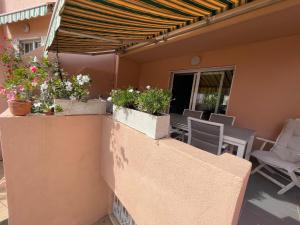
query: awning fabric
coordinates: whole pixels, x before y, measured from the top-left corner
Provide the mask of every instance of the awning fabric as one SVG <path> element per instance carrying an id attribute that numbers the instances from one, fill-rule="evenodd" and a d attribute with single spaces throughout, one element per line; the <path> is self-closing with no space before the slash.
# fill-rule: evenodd
<path id="1" fill-rule="evenodd" d="M 16 22 L 34 17 L 42 16 L 46 15 L 49 11 L 49 5 L 51 4 L 43 4 L 45 5 L 41 5 L 34 7 L 14 12 L 4 14 L 0 14 L 0 25 Z"/>
<path id="2" fill-rule="evenodd" d="M 47 40 L 47 50 L 60 52 L 81 53 L 93 54 L 110 51 L 121 51 L 132 45 L 142 42 L 148 41 L 156 37 L 192 24 L 205 18 L 235 7 L 239 5 L 242 0 L 59 0 L 56 4 L 49 30 Z"/>

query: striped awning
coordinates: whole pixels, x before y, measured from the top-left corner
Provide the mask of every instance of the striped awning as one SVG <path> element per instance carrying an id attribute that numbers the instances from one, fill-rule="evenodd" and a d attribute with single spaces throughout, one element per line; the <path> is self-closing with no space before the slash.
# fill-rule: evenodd
<path id="1" fill-rule="evenodd" d="M 0 14 L 0 25 L 16 22 L 20 21 L 34 17 L 43 16 L 47 14 L 50 11 L 51 7 L 51 3 L 47 4 L 45 4 L 37 6 L 30 8 L 25 9 L 18 11 L 2 14 Z"/>
<path id="2" fill-rule="evenodd" d="M 229 9 L 234 8 L 246 0 L 59 0 L 56 4 L 47 37 L 46 50 L 61 52 L 94 54 L 98 54 L 110 52 L 123 52 L 129 47 L 142 42 L 148 42 L 154 38 L 184 27 L 205 19 Z"/>

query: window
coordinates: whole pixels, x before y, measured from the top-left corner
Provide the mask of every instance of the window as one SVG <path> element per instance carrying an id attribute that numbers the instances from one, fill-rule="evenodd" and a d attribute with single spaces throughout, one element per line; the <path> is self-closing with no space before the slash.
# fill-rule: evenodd
<path id="1" fill-rule="evenodd" d="M 203 119 L 208 119 L 211 113 L 226 114 L 227 109 L 230 97 L 230 93 L 233 76 L 233 68 L 222 68 L 214 70 L 188 72 L 190 73 L 184 72 L 173 73 L 172 81 L 171 85 L 172 89 L 172 94 L 174 99 L 171 103 L 170 108 L 170 113 L 182 114 L 184 109 L 188 109 L 203 111 Z"/>
<path id="2" fill-rule="evenodd" d="M 22 55 L 28 53 L 41 46 L 41 39 L 35 39 L 33 40 L 21 40 L 19 44 L 19 48 L 21 56 Z"/>

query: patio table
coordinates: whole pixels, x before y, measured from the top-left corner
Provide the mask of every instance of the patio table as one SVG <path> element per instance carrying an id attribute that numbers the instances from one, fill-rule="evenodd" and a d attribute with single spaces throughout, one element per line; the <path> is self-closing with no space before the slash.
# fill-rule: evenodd
<path id="1" fill-rule="evenodd" d="M 235 126 L 224 125 L 224 131 L 223 142 L 226 143 L 236 146 L 237 146 L 237 156 L 249 160 L 253 143 L 255 135 L 255 131 L 250 129 L 244 128 L 235 127 Z M 172 127 L 183 130 L 184 131 L 188 131 L 188 128 L 187 117 L 179 114 L 170 114 L 170 122 Z"/>

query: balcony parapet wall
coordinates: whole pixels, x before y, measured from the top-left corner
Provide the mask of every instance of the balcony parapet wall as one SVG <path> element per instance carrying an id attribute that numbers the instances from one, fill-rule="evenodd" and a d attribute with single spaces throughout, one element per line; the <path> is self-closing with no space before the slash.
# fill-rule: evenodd
<path id="1" fill-rule="evenodd" d="M 103 117 L 101 137 L 101 171 L 105 180 L 126 208 L 138 225 L 233 225 L 237 224 L 240 210 L 251 167 L 249 162 L 229 154 L 218 156 L 208 153 L 176 140 L 168 138 L 159 140 L 154 140 L 141 133 L 113 120 L 109 117 Z"/>
<path id="2" fill-rule="evenodd" d="M 6 112 L 0 117 L 1 140 L 7 189 L 7 195 L 10 225 L 90 225 L 108 213 L 108 198 L 111 192 L 101 176 L 100 153 L 102 119 L 101 116 L 40 116 L 10 117 Z"/>
<path id="3" fill-rule="evenodd" d="M 26 224 L 35 225 L 90 225 L 103 216 L 111 212 L 111 202 L 112 190 L 116 194 L 138 225 L 233 225 L 237 224 L 238 217 L 251 167 L 249 162 L 227 154 L 220 156 L 213 155 L 172 139 L 153 140 L 143 134 L 115 121 L 109 115 L 89 116 L 39 116 L 13 117 L 5 113 L 0 116 L 1 141 L 3 152 L 5 174 L 7 182 L 9 217 L 10 225 L 22 225 Z"/>

